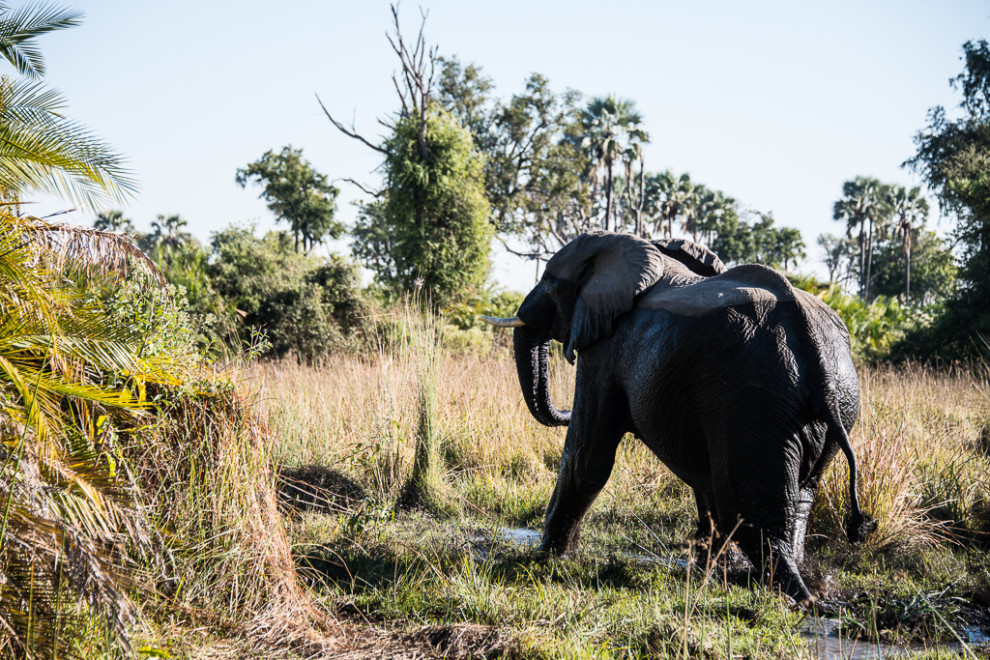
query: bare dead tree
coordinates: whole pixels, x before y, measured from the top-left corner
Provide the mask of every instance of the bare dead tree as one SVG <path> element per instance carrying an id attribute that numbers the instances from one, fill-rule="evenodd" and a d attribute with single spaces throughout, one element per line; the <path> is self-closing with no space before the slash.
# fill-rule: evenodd
<path id="1" fill-rule="evenodd" d="M 426 150 L 425 132 L 427 121 L 427 110 L 430 105 L 437 54 L 437 46 L 427 47 L 424 35 L 425 24 L 428 14 L 421 9 L 421 21 L 414 47 L 411 51 L 403 39 L 400 28 L 397 3 L 390 6 L 393 17 L 395 36 L 385 35 L 399 59 L 402 66 L 401 85 L 398 72 L 393 74 L 393 83 L 400 98 L 405 116 L 414 115 L 419 117 L 419 127 L 418 144 L 425 156 Z"/>
<path id="2" fill-rule="evenodd" d="M 386 37 L 390 45 L 400 60 L 401 70 L 393 73 L 392 80 L 401 104 L 400 117 L 418 117 L 417 143 L 423 156 L 427 156 L 426 130 L 437 59 L 437 46 L 427 46 L 424 34 L 425 25 L 428 14 L 421 9 L 421 21 L 417 36 L 411 49 L 402 36 L 400 25 L 398 3 L 390 5 L 393 19 L 394 35 L 386 33 Z M 362 143 L 383 155 L 388 155 L 388 151 L 359 134 L 353 124 L 348 128 L 332 116 L 317 95 L 317 99 L 324 113 L 338 131 Z M 380 124 L 391 130 L 395 127 L 384 120 L 379 120 Z"/>

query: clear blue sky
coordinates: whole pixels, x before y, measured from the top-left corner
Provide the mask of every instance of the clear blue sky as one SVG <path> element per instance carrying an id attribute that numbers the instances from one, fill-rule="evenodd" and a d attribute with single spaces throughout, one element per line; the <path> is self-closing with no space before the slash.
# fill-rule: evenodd
<path id="1" fill-rule="evenodd" d="M 913 154 L 912 136 L 924 125 L 928 107 L 958 103 L 947 79 L 962 71 L 961 43 L 988 36 L 990 2 L 971 0 L 912 0 L 803 2 L 538 1 L 483 2 L 432 0 L 420 5 L 429 12 L 425 34 L 441 53 L 483 66 L 503 98 L 519 91 L 530 72 L 546 74 L 555 90 L 573 88 L 591 97 L 613 93 L 636 102 L 653 140 L 645 155 L 648 170 L 674 169 L 738 199 L 746 207 L 773 212 L 778 224 L 799 227 L 810 249 L 805 271 L 818 269 L 817 234 L 841 230 L 830 218 L 843 181 L 860 174 L 911 186 L 920 182 L 899 164 Z M 180 213 L 200 239 L 231 223 L 255 222 L 261 230 L 273 227 L 273 219 L 254 189 L 236 186 L 233 173 L 268 150 L 292 143 L 330 178 L 350 177 L 375 185 L 378 155 L 335 131 L 317 106 L 316 93 L 336 116 L 372 138 L 383 132 L 377 121 L 399 105 L 390 78 L 398 63 L 384 36 L 392 21 L 387 2 L 230 0 L 151 2 L 90 1 L 65 4 L 86 12 L 84 26 L 46 36 L 42 42 L 49 70 L 48 81 L 67 96 L 70 114 L 125 154 L 140 183 L 140 193 L 123 211 L 145 230 L 158 214 Z M 532 284 L 532 267 L 500 255 L 494 276 L 508 287 L 526 291 Z M 360 191 L 341 182 L 340 214 L 351 222 Z M 401 4 L 404 33 L 411 39 L 419 25 L 419 5 L 408 1 Z M 46 201 L 31 210 L 41 213 L 65 207 Z M 92 218 L 77 211 L 69 220 L 88 225 Z"/>

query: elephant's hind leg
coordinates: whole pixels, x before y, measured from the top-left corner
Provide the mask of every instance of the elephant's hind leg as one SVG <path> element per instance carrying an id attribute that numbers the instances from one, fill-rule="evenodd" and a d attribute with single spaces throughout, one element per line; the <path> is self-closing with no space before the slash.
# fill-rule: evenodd
<path id="1" fill-rule="evenodd" d="M 785 593 L 799 602 L 810 602 L 814 599 L 801 577 L 798 567 L 795 549 L 787 537 L 785 530 L 763 528 L 743 523 L 736 531 L 735 539 L 743 551 L 761 574 L 764 579 L 777 586 Z"/>
<path id="2" fill-rule="evenodd" d="M 715 494 L 720 526 L 724 534 L 732 531 L 732 537 L 764 578 L 769 580 L 787 594 L 799 601 L 809 601 L 813 599 L 799 572 L 798 565 L 803 550 L 804 526 L 811 503 L 810 493 L 802 493 L 797 482 L 797 461 L 794 455 L 796 443 L 784 442 L 778 445 L 775 452 L 765 452 L 754 461 L 751 457 L 755 452 L 740 451 L 730 462 L 723 464 L 725 479 L 715 480 Z M 726 525 L 738 523 L 734 532 Z"/>

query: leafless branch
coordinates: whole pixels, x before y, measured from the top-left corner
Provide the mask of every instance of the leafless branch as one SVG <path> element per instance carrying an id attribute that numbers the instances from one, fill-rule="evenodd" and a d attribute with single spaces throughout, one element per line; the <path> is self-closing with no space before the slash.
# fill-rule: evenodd
<path id="1" fill-rule="evenodd" d="M 397 4 L 392 4 L 391 9 L 395 34 L 386 36 L 393 50 L 399 58 L 402 67 L 400 84 L 400 73 L 393 74 L 393 83 L 400 98 L 405 116 L 416 115 L 419 119 L 417 142 L 421 152 L 425 156 L 427 152 L 426 140 L 427 112 L 431 99 L 431 93 L 436 67 L 437 47 L 427 47 L 424 32 L 428 13 L 421 9 L 421 25 L 411 51 L 401 34 Z"/>
<path id="2" fill-rule="evenodd" d="M 516 256 L 528 259 L 538 259 L 546 262 L 547 258 L 543 252 L 539 251 L 524 252 L 518 251 L 509 246 L 503 237 L 497 234 L 495 236 L 507 252 Z"/>
<path id="3" fill-rule="evenodd" d="M 376 198 L 380 197 L 382 193 L 379 191 L 375 191 L 368 188 L 364 185 L 352 178 L 347 177 L 345 178 L 335 179 L 335 181 L 343 181 L 348 182 L 355 186 L 365 193 L 370 195 Z"/>
<path id="4" fill-rule="evenodd" d="M 321 108 L 327 117 L 338 130 L 349 137 L 357 140 L 376 151 L 385 155 L 389 155 L 387 151 L 379 146 L 372 143 L 356 132 L 353 126 L 350 131 L 342 124 L 335 119 L 328 111 L 317 94 L 316 97 Z"/>

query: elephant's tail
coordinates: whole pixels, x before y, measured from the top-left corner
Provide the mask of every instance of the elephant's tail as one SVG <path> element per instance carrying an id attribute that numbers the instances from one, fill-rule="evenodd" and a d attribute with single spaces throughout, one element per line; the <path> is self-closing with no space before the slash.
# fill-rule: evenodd
<path id="1" fill-rule="evenodd" d="M 850 442 L 850 438 L 842 423 L 833 399 L 827 406 L 828 410 L 828 439 L 834 440 L 845 454 L 849 469 L 850 515 L 846 529 L 849 540 L 853 543 L 863 542 L 876 527 L 876 520 L 864 514 L 861 510 L 858 497 L 857 484 L 858 479 L 856 458 Z"/>

